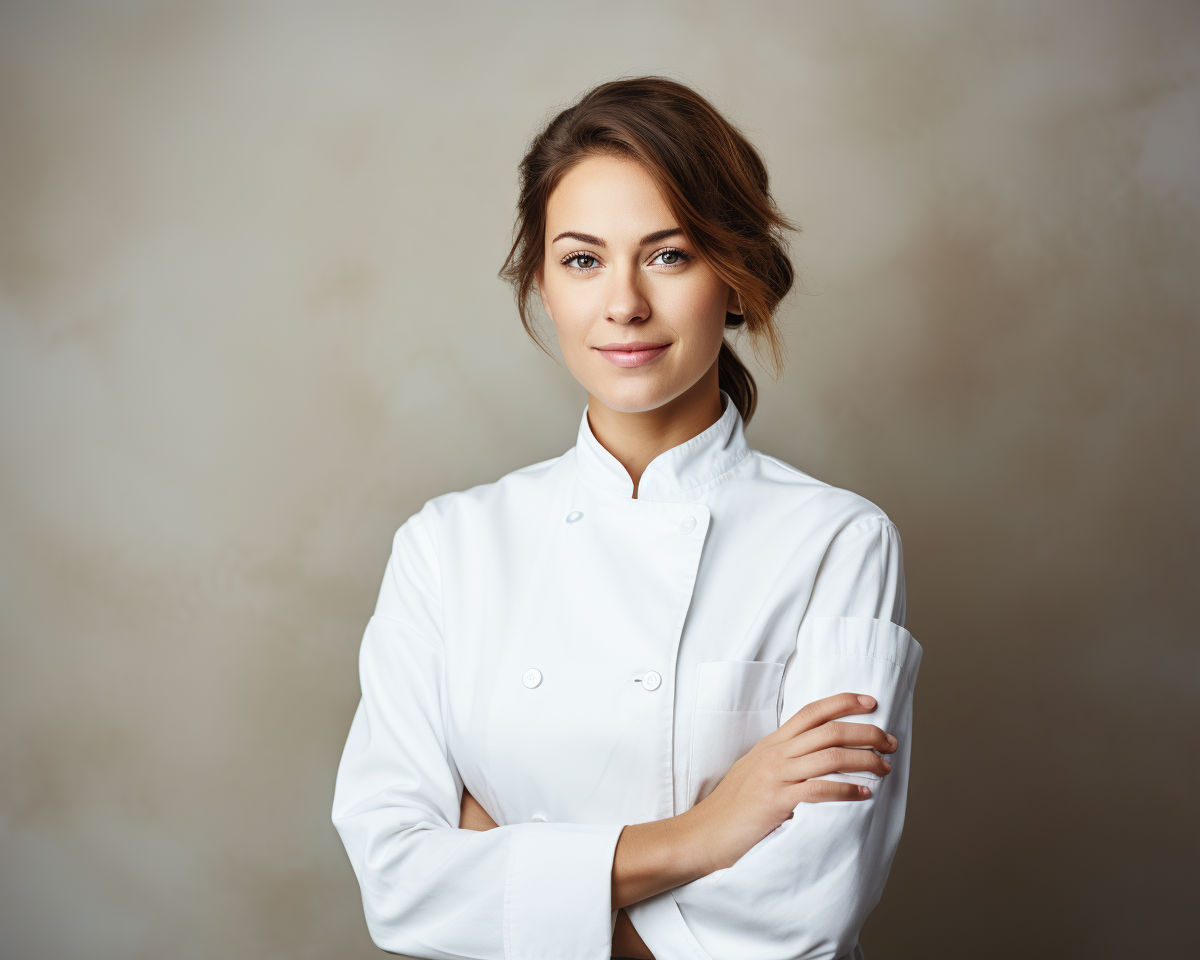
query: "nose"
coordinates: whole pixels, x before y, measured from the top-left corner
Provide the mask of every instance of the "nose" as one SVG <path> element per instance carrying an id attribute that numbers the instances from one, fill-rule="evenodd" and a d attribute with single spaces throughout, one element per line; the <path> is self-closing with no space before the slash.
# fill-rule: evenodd
<path id="1" fill-rule="evenodd" d="M 605 315 L 607 320 L 623 324 L 639 323 L 650 318 L 650 304 L 642 289 L 636 267 L 625 266 L 611 271 L 609 275 L 605 309 Z"/>

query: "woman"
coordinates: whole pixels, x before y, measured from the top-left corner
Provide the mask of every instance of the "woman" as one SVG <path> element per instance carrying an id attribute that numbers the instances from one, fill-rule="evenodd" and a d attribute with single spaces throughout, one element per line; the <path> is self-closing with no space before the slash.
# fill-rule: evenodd
<path id="1" fill-rule="evenodd" d="M 564 360 L 589 394 L 575 448 L 486 485 L 434 499 L 400 528 L 360 653 L 362 697 L 339 768 L 333 816 L 360 882 L 369 929 L 383 949 L 429 958 L 778 958 L 858 955 L 857 932 L 879 897 L 902 829 L 913 690 L 921 650 L 905 629 L 901 540 L 879 508 L 747 447 L 742 430 L 756 406 L 754 381 L 723 338 L 726 326 L 743 326 L 778 354 L 772 312 L 793 282 L 764 166 L 749 143 L 696 92 L 666 79 L 644 78 L 603 84 L 552 121 L 523 159 L 517 235 L 506 265 L 527 331 L 535 290 L 555 327 Z"/>

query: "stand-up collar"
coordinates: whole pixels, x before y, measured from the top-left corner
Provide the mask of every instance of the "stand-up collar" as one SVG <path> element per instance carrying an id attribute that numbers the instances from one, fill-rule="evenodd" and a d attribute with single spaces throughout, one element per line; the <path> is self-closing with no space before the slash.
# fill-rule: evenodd
<path id="1" fill-rule="evenodd" d="M 638 491 L 638 500 L 683 501 L 696 498 L 700 488 L 726 473 L 750 453 L 744 437 L 742 418 L 727 394 L 721 390 L 724 407 L 723 415 L 711 426 L 693 438 L 663 452 L 651 461 L 640 480 Z M 619 497 L 632 498 L 633 482 L 623 465 L 599 443 L 592 432 L 585 407 L 578 433 L 575 457 L 580 476 L 590 485 Z"/>

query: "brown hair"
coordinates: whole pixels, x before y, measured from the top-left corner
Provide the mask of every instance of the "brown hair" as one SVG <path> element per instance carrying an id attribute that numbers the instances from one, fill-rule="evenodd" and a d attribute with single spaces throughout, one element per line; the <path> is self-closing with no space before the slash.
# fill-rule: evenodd
<path id="1" fill-rule="evenodd" d="M 572 165 L 590 155 L 611 153 L 637 160 L 652 175 L 689 241 L 716 273 L 738 293 L 744 315 L 727 314 L 727 326 L 745 325 L 758 345 L 765 342 L 774 371 L 781 367 L 781 342 L 772 314 L 793 283 L 793 268 L 786 251 L 784 232 L 794 228 L 778 209 L 769 192 L 767 168 L 753 146 L 709 102 L 691 88 L 663 77 L 644 77 L 607 82 L 588 91 L 577 103 L 559 113 L 534 140 L 520 165 L 520 186 L 514 242 L 499 275 L 513 285 L 523 326 L 536 343 L 542 345 L 530 322 L 530 300 L 543 259 L 547 204 L 552 192 Z M 719 353 L 719 382 L 748 423 L 758 402 L 754 377 L 725 341 Z"/>

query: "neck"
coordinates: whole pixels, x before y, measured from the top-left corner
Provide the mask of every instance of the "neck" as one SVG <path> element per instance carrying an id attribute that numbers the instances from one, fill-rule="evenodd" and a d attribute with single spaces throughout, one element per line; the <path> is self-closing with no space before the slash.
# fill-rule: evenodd
<path id="1" fill-rule="evenodd" d="M 719 389 L 717 363 L 711 369 L 694 385 L 678 397 L 652 410 L 627 412 L 613 410 L 589 393 L 588 422 L 593 434 L 599 443 L 623 465 L 633 481 L 633 498 L 637 497 L 640 479 L 649 463 L 661 453 L 693 438 L 717 422 L 724 413 Z"/>

